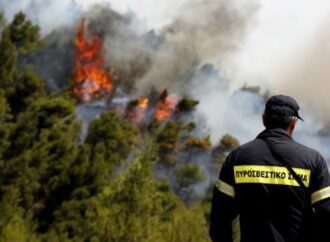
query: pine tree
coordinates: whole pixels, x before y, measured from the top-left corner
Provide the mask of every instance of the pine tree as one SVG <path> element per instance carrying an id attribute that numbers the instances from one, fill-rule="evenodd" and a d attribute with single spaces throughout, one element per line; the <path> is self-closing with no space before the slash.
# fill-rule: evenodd
<path id="1" fill-rule="evenodd" d="M 39 48 L 41 47 L 42 43 L 40 36 L 40 30 L 39 26 L 35 25 L 29 20 L 27 20 L 26 15 L 22 12 L 18 12 L 14 17 L 13 21 L 11 22 L 9 26 L 9 30 L 11 42 L 15 45 L 17 49 L 20 54 L 24 54 L 31 53 L 35 51 Z"/>
<path id="2" fill-rule="evenodd" d="M 25 14 L 21 13 L 16 14 L 12 22 L 7 25 L 3 24 L 4 29 L 0 43 L 0 89 L 4 90 L 13 114 L 15 118 L 18 113 L 24 111 L 31 101 L 38 97 L 44 95 L 44 83 L 38 75 L 24 64 L 26 57 L 26 55 L 35 51 L 41 46 L 42 41 L 40 37 L 39 28 L 37 25 L 33 25 L 31 21 L 27 20 Z"/>
<path id="3" fill-rule="evenodd" d="M 63 204 L 62 208 L 57 215 L 57 220 L 53 228 L 52 234 L 57 230 L 57 236 L 65 235 L 73 241 L 129 241 L 134 242 L 151 241 L 159 241 L 162 235 L 160 228 L 162 219 L 166 219 L 167 213 L 176 208 L 179 201 L 173 192 L 169 192 L 169 184 L 164 189 L 164 184 L 159 182 L 154 176 L 153 167 L 156 157 L 154 149 L 150 146 L 138 155 L 129 165 L 128 170 L 112 177 L 111 181 L 104 188 L 100 193 L 87 199 L 83 200 L 73 199 Z"/>
<path id="4" fill-rule="evenodd" d="M 1 161 L 3 157 L 4 152 L 6 151 L 10 144 L 8 140 L 10 130 L 12 126 L 13 125 L 9 122 L 11 115 L 9 106 L 3 90 L 0 89 L 0 171 L 1 169 Z"/>
<path id="5" fill-rule="evenodd" d="M 109 179 L 111 179 L 112 173 L 115 167 L 123 163 L 130 154 L 134 144 L 137 142 L 138 138 L 136 129 L 130 122 L 121 119 L 114 111 L 108 111 L 101 114 L 101 116 L 90 123 L 88 135 L 86 140 L 86 144 L 90 150 L 90 155 L 91 163 L 96 166 L 90 168 L 92 172 L 94 172 L 99 184 L 103 183 L 107 184 Z"/>
<path id="6" fill-rule="evenodd" d="M 13 187 L 12 189 L 8 190 L 0 202 L 0 209 L 1 213 L 0 220 L 0 241 L 5 242 L 38 242 L 39 240 L 37 235 L 35 232 L 35 227 L 30 215 L 25 213 L 23 209 L 19 205 L 19 193 L 17 189 Z"/>
<path id="7" fill-rule="evenodd" d="M 7 95 L 13 92 L 13 88 L 14 76 L 16 66 L 17 58 L 17 54 L 15 46 L 11 41 L 10 36 L 10 30 L 7 28 L 5 28 L 2 34 L 2 35 L 0 43 L 0 88 L 4 90 L 6 94 Z"/>
<path id="8" fill-rule="evenodd" d="M 2 12 L 0 12 L 0 37 L 2 34 L 3 29 L 4 31 L 5 24 L 5 20 L 4 16 Z"/>
<path id="9" fill-rule="evenodd" d="M 173 121 L 169 121 L 167 124 L 156 133 L 156 145 L 158 146 L 158 150 L 160 158 L 160 162 L 170 167 L 175 166 L 177 161 L 176 160 L 177 156 L 176 151 L 177 151 L 180 138 L 180 133 L 182 130 L 182 125 L 178 122 Z"/>
<path id="10" fill-rule="evenodd" d="M 0 188 L 2 193 L 4 193 L 13 186 L 18 187 L 21 193 L 21 200 L 20 205 L 27 210 L 31 210 L 39 222 L 39 229 L 43 230 L 47 228 L 52 221 L 53 212 L 64 200 L 68 198 L 72 190 L 70 179 L 70 168 L 77 155 L 80 127 L 75 120 L 74 109 L 74 103 L 61 97 L 53 98 L 41 98 L 34 101 L 27 110 L 27 111 L 18 117 L 17 122 L 9 137 L 10 145 L 4 155 L 5 162 L 3 163 L 0 178 Z"/>
<path id="11" fill-rule="evenodd" d="M 41 97 L 45 95 L 44 82 L 33 70 L 29 69 L 25 69 L 20 71 L 16 71 L 14 82 L 14 92 L 8 96 L 8 102 L 10 103 L 12 112 L 16 117 L 20 113 L 26 110 L 29 105 L 36 99 Z"/>

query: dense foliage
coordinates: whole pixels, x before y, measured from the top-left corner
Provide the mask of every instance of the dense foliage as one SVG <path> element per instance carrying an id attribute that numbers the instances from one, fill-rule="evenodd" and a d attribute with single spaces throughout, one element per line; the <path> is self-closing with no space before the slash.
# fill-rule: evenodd
<path id="1" fill-rule="evenodd" d="M 66 93 L 52 93 L 45 90 L 45 82 L 28 62 L 28 56 L 34 53 L 43 44 L 38 27 L 28 20 L 23 13 L 18 13 L 10 23 L 7 23 L 0 13 L 0 212 L 0 241 L 7 242 L 70 242 L 114 241 L 133 242 L 196 242 L 209 241 L 207 220 L 210 207 L 210 192 L 204 197 L 195 197 L 191 203 L 192 186 L 205 180 L 206 176 L 201 170 L 196 159 L 211 153 L 212 147 L 208 137 L 202 138 L 194 137 L 189 134 L 196 126 L 192 123 L 185 125 L 175 120 L 162 124 L 155 122 L 142 134 L 134 124 L 121 118 L 114 111 L 106 111 L 90 123 L 86 140 L 81 140 L 81 123 L 76 120 L 76 100 Z M 236 139 L 226 135 L 216 151 L 216 157 L 239 144 Z M 156 167 L 166 169 L 175 177 L 172 181 L 167 177 L 156 177 Z M 188 112 L 198 103 L 184 99 L 180 104 L 180 108 Z M 184 154 L 184 162 L 180 162 L 180 155 Z M 186 155 L 192 150 L 194 155 Z M 183 190 L 185 195 L 181 196 Z"/>

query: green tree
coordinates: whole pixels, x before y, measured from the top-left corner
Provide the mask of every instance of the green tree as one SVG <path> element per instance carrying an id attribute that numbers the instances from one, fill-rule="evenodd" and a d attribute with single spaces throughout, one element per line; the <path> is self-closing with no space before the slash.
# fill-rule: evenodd
<path id="1" fill-rule="evenodd" d="M 73 241 L 138 241 L 157 241 L 155 232 L 157 227 L 160 223 L 161 215 L 163 212 L 162 200 L 164 197 L 160 196 L 157 181 L 154 176 L 153 169 L 153 164 L 156 158 L 152 150 L 148 149 L 139 155 L 130 164 L 127 172 L 123 172 L 113 177 L 108 181 L 108 185 L 103 188 L 101 192 L 85 200 L 73 199 L 63 204 L 62 209 L 58 211 L 55 226 L 58 236 L 65 235 Z"/>
<path id="2" fill-rule="evenodd" d="M 204 138 L 192 137 L 188 137 L 186 141 L 185 142 L 185 147 L 183 147 L 187 150 L 193 149 L 197 149 L 207 151 L 210 149 L 211 149 L 212 145 L 210 140 L 209 137 Z"/>
<path id="3" fill-rule="evenodd" d="M 90 147 L 91 162 L 95 164 L 99 167 L 104 167 L 104 169 L 99 169 L 97 168 L 95 172 L 102 172 L 95 177 L 108 180 L 111 177 L 113 169 L 124 161 L 126 160 L 138 138 L 136 129 L 130 122 L 123 120 L 113 111 L 108 111 L 101 114 L 101 116 L 90 123 L 89 130 L 85 143 Z M 109 174 L 104 174 L 105 171 Z"/>
<path id="4" fill-rule="evenodd" d="M 4 91 L 1 88 L 0 91 L 0 123 L 2 124 L 6 122 L 10 119 L 10 108 L 8 104 L 7 99 L 6 99 Z"/>
<path id="5" fill-rule="evenodd" d="M 18 117 L 17 122 L 9 137 L 10 145 L 4 155 L 5 162 L 3 163 L 0 178 L 0 187 L 3 194 L 13 186 L 18 187 L 21 193 L 21 200 L 20 204 L 28 211 L 32 211 L 35 217 L 39 222 L 39 229 L 46 229 L 52 221 L 52 215 L 54 211 L 64 200 L 68 198 L 72 189 L 70 179 L 70 168 L 77 155 L 80 130 L 79 124 L 75 121 L 74 108 L 74 103 L 61 97 L 56 97 L 52 98 L 41 98 L 36 100 L 30 106 L 27 111 Z"/>
<path id="6" fill-rule="evenodd" d="M 157 187 L 157 180 L 155 179 L 152 167 L 154 156 L 151 151 L 145 151 L 135 160 L 131 164 L 127 173 L 119 175 L 113 184 L 109 187 L 100 195 L 99 200 L 101 202 L 100 211 L 98 208 L 89 210 L 88 213 L 93 215 L 98 214 L 100 215 L 95 225 L 94 230 L 99 230 L 101 233 L 100 237 L 102 241 L 130 241 L 134 242 L 143 241 L 156 241 L 157 234 L 155 233 L 156 229 L 159 225 L 162 212 L 162 205 Z"/>
<path id="7" fill-rule="evenodd" d="M 155 140 L 158 147 L 158 150 L 160 158 L 160 162 L 170 167 L 175 166 L 176 164 L 176 154 L 178 147 L 178 146 L 180 139 L 180 133 L 182 129 L 182 125 L 180 123 L 173 121 L 169 121 L 165 126 L 160 129 L 156 135 L 156 139 Z"/>
<path id="8" fill-rule="evenodd" d="M 15 116 L 24 111 L 25 111 L 34 100 L 41 97 L 45 95 L 44 82 L 35 72 L 30 69 L 25 69 L 21 71 L 17 71 L 15 76 L 14 83 L 14 92 L 10 95 L 8 95 L 8 100 L 10 104 L 12 112 Z"/>
<path id="9" fill-rule="evenodd" d="M 96 236 L 100 238 L 102 231 L 98 232 L 93 226 L 94 220 L 99 218 L 97 214 L 92 219 L 88 215 L 99 202 L 99 197 L 102 192 L 110 186 L 116 189 L 115 169 L 125 165 L 127 159 L 132 152 L 137 139 L 137 131 L 131 123 L 121 120 L 114 111 L 109 111 L 102 114 L 101 116 L 90 123 L 89 130 L 85 143 L 80 146 L 77 156 L 70 169 L 70 183 L 72 187 L 72 192 L 69 198 L 55 212 L 55 222 L 47 236 L 55 236 L 61 241 L 68 239 L 75 241 L 81 241 L 80 239 L 85 238 L 85 241 L 91 241 Z"/>
<path id="10" fill-rule="evenodd" d="M 26 55 L 35 51 L 41 46 L 41 40 L 39 32 L 39 28 L 37 25 L 33 25 L 31 21 L 27 20 L 25 14 L 21 13 L 16 14 L 12 22 L 7 25 L 1 23 L 1 22 L 5 22 L 0 20 L 1 27 L 3 25 L 3 31 L 0 43 L 0 89 L 4 90 L 14 117 L 20 112 L 24 111 L 31 102 L 33 100 L 40 96 L 44 95 L 44 84 L 40 77 L 30 68 L 26 68 L 25 59 Z"/>
<path id="11" fill-rule="evenodd" d="M 181 165 L 175 168 L 176 179 L 178 183 L 179 186 L 185 188 L 193 185 L 204 180 L 205 178 L 204 174 L 203 174 L 198 165 L 194 164 L 189 164 L 185 165 Z"/>
<path id="12" fill-rule="evenodd" d="M 35 232 L 35 227 L 30 215 L 27 215 L 24 211 L 19 205 L 19 192 L 14 188 L 9 190 L 1 200 L 0 205 L 1 216 L 0 217 L 0 241 L 5 242 L 35 242 L 39 241 L 36 233 Z"/>
<path id="13" fill-rule="evenodd" d="M 207 222 L 204 216 L 203 211 L 200 206 L 193 206 L 190 210 L 183 205 L 177 208 L 177 209 L 170 213 L 170 219 L 162 224 L 161 231 L 162 236 L 157 242 L 209 242 L 210 240 L 208 234 L 208 227 Z"/>
<path id="14" fill-rule="evenodd" d="M 223 149 L 230 150 L 235 148 L 239 146 L 240 145 L 238 140 L 234 137 L 228 134 L 226 134 L 221 138 L 220 142 L 220 146 L 224 147 L 223 148 Z"/>
<path id="15" fill-rule="evenodd" d="M 2 32 L 5 26 L 5 20 L 4 16 L 2 12 L 0 12 L 0 37 L 2 34 Z"/>
<path id="16" fill-rule="evenodd" d="M 10 32 L 8 28 L 5 28 L 2 34 L 2 35 L 0 43 L 0 88 L 4 90 L 6 94 L 11 93 L 15 90 L 13 90 L 14 75 L 16 67 L 17 58 L 17 54 L 15 46 L 11 41 L 10 36 Z"/>
<path id="17" fill-rule="evenodd" d="M 214 170 L 218 172 L 219 171 L 229 152 L 239 146 L 240 143 L 239 142 L 236 138 L 228 134 L 225 134 L 220 140 L 218 145 L 215 147 L 214 147 L 212 152 L 213 160 L 212 166 Z"/>
<path id="18" fill-rule="evenodd" d="M 20 12 L 15 15 L 13 20 L 10 24 L 9 26 L 9 30 L 11 42 L 15 45 L 17 49 L 20 54 L 25 54 L 30 53 L 36 51 L 40 46 L 41 48 L 42 43 L 40 35 L 40 30 L 39 26 L 35 25 L 29 20 L 27 19 L 25 14 L 22 12 Z"/>
<path id="19" fill-rule="evenodd" d="M 10 130 L 12 126 L 12 125 L 9 121 L 11 117 L 10 110 L 8 103 L 3 90 L 0 89 L 0 169 L 2 168 L 1 166 L 1 162 L 4 153 L 10 145 L 9 141 L 8 139 Z"/>

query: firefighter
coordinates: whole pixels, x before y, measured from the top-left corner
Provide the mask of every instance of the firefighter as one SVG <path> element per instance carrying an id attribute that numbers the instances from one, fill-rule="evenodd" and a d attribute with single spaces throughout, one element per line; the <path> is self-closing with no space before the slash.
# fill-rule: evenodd
<path id="1" fill-rule="evenodd" d="M 246 242 L 296 242 L 330 241 L 330 175 L 324 158 L 316 151 L 296 142 L 292 137 L 293 132 L 299 119 L 303 120 L 299 115 L 299 105 L 291 96 L 277 95 L 272 97 L 267 101 L 263 117 L 264 131 L 259 134 L 256 139 L 232 151 L 228 156 L 221 169 L 219 178 L 214 188 L 211 213 L 210 236 L 213 242 L 241 241 Z"/>

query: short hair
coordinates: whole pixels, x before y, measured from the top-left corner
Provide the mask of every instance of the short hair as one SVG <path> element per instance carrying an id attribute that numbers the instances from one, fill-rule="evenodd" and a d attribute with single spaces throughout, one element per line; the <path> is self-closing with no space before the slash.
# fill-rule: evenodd
<path id="1" fill-rule="evenodd" d="M 288 129 L 291 123 L 294 118 L 293 116 L 282 116 L 276 115 L 264 114 L 264 124 L 267 130 L 268 129 L 273 128 L 277 128 Z"/>

